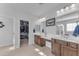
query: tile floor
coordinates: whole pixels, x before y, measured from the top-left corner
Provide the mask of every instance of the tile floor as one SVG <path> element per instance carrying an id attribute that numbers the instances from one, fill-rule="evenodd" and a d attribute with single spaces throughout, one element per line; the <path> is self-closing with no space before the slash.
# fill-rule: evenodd
<path id="1" fill-rule="evenodd" d="M 20 47 L 22 48 L 18 48 L 14 49 L 14 48 L 10 46 L 6 47 L 0 47 L 0 56 L 54 56 L 51 52 L 51 50 L 47 47 L 41 47 L 37 45 L 33 44 L 35 45 L 30 45 L 24 44 Z"/>

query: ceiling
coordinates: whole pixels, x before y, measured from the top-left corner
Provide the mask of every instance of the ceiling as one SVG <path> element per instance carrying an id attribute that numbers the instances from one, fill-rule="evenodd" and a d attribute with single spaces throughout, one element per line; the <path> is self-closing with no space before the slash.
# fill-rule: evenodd
<path id="1" fill-rule="evenodd" d="M 5 15 L 14 16 L 23 16 L 32 17 L 36 17 L 38 19 L 44 17 L 50 17 L 48 18 L 55 16 L 57 10 L 58 10 L 68 5 L 71 5 L 68 3 L 0 3 L 0 15 L 4 15 L 5 13 Z"/>

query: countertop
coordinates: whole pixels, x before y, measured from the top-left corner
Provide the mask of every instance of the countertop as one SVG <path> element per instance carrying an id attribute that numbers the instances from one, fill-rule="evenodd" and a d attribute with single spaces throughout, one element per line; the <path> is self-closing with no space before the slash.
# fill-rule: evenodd
<path id="1" fill-rule="evenodd" d="M 34 35 L 39 35 L 43 38 L 50 40 L 53 38 L 60 40 L 71 42 L 79 44 L 79 37 L 69 36 L 68 37 L 63 35 L 57 35 L 51 34 L 45 35 L 42 33 L 34 33 Z"/>

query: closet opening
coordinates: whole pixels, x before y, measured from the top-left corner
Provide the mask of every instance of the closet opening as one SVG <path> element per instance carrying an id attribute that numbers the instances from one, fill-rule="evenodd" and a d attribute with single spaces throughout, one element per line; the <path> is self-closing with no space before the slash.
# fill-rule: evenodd
<path id="1" fill-rule="evenodd" d="M 28 45 L 29 41 L 29 21 L 20 20 L 20 45 L 21 47 L 26 46 Z"/>

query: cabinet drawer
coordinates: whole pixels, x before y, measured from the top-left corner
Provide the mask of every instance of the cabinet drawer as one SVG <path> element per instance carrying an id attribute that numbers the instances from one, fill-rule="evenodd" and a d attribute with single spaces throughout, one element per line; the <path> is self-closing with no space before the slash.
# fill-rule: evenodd
<path id="1" fill-rule="evenodd" d="M 55 43 L 58 43 L 63 45 L 67 45 L 67 42 L 59 40 L 56 40 Z"/>
<path id="2" fill-rule="evenodd" d="M 78 45 L 75 43 L 69 42 L 68 45 L 69 46 L 76 49 L 78 48 Z"/>

